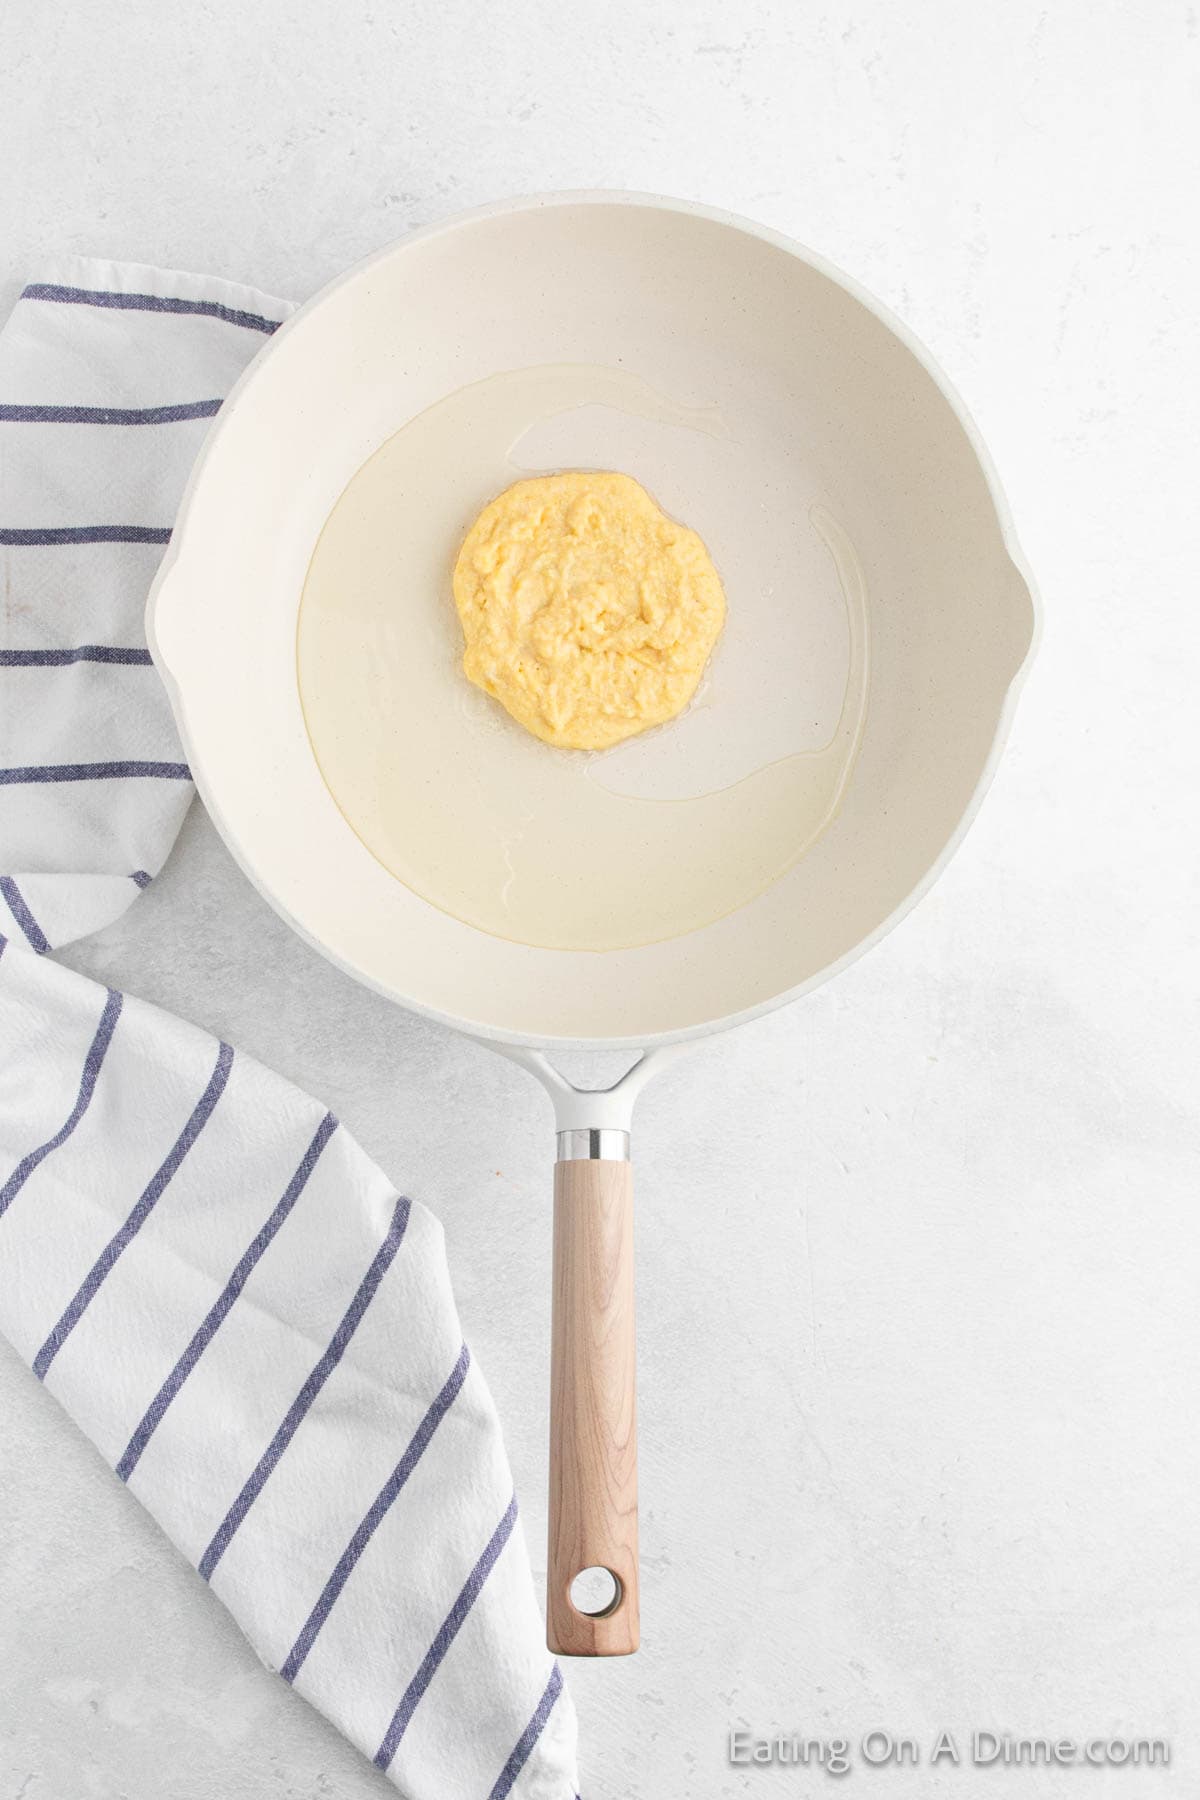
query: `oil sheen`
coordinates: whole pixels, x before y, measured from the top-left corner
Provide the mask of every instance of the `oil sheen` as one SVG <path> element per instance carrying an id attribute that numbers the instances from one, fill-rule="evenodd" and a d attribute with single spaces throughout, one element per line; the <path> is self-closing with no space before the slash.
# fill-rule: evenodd
<path id="1" fill-rule="evenodd" d="M 830 512 L 793 489 L 786 454 L 763 452 L 711 407 L 680 404 L 625 370 L 554 364 L 509 372 L 455 391 L 395 433 L 353 477 L 330 514 L 310 562 L 298 622 L 298 685 L 311 744 L 325 781 L 348 823 L 387 870 L 434 906 L 486 932 L 535 947 L 604 951 L 671 939 L 719 920 L 763 892 L 793 865 L 836 815 L 862 735 L 869 690 L 867 604 L 854 548 Z M 625 469 L 671 514 L 692 522 L 708 545 L 725 586 L 729 618 L 699 693 L 682 717 L 613 749 L 592 753 L 554 748 L 534 738 L 466 680 L 450 577 L 465 533 L 485 503 L 521 475 L 569 467 Z"/>

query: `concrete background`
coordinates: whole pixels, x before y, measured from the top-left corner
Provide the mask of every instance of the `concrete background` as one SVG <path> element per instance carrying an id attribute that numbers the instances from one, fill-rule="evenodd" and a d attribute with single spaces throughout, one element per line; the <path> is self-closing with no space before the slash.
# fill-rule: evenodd
<path id="1" fill-rule="evenodd" d="M 1168 1736 L 1175 1761 L 1162 1771 L 855 1770 L 848 1780 L 889 1796 L 1193 1796 L 1200 1786 L 1197 1103 L 1197 345 L 1197 10 L 1176 0 L 797 5 L 792 0 L 342 3 L 7 0 L 0 44 L 0 303 L 61 249 L 216 271 L 298 298 L 375 245 L 458 208 L 517 191 L 585 184 L 660 190 L 742 210 L 811 243 L 873 288 L 925 338 L 968 400 L 995 455 L 1046 604 L 1046 636 L 994 792 L 952 869 L 912 919 L 831 988 L 688 1059 L 648 1091 L 639 1129 L 645 1650 L 630 1662 L 568 1668 L 581 1719 L 586 1800 L 817 1794 L 828 1777 L 726 1765 L 727 1729 L 912 1733 L 926 1751 L 935 1729 Z M 393 1790 L 254 1659 L 219 1606 L 8 1351 L 0 1355 L 0 1787 L 2 1800 L 364 1800 Z M 535 1558 L 543 1536 L 550 1148 L 546 1102 L 518 1070 L 361 992 L 294 941 L 238 875 L 197 807 L 166 872 L 123 921 L 67 960 L 216 1029 L 325 1098 L 394 1177 L 444 1218 L 464 1324 L 501 1407 Z"/>

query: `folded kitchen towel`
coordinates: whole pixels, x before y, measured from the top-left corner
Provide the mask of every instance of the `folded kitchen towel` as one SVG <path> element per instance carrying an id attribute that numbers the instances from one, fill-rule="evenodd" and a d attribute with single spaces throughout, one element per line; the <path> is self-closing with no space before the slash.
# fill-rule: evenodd
<path id="1" fill-rule="evenodd" d="M 235 1616 L 260 1656 L 322 1711 L 414 1800 L 568 1800 L 575 1795 L 575 1718 L 544 1637 L 495 1408 L 460 1334 L 437 1220 L 393 1186 L 321 1104 L 205 1032 L 65 969 L 42 954 L 118 917 L 163 864 L 193 793 L 142 630 L 144 598 L 202 432 L 238 372 L 290 309 L 285 303 L 218 281 L 111 264 L 73 262 L 25 290 L 0 338 L 0 871 L 0 1328 Z"/>

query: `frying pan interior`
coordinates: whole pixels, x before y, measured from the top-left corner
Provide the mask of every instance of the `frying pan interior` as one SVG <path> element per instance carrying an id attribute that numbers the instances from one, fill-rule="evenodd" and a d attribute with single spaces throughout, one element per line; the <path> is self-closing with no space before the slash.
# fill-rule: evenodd
<path id="1" fill-rule="evenodd" d="M 150 642 L 175 700 L 194 773 L 219 828 L 251 878 L 304 936 L 358 977 L 408 1006 L 508 1043 L 660 1043 L 755 1014 L 815 984 L 884 930 L 926 885 L 957 840 L 989 775 L 1034 630 L 1033 603 L 985 456 L 959 402 L 907 334 L 838 274 L 771 234 L 698 208 L 628 196 L 593 195 L 505 205 L 449 223 L 382 252 L 320 294 L 278 333 L 227 403 L 195 474 L 151 607 Z M 760 681 L 729 714 L 730 743 L 759 707 L 777 721 L 811 704 L 804 682 L 778 678 L 779 649 L 823 555 L 811 520 L 831 516 L 852 548 L 864 590 L 871 668 L 863 734 L 836 816 L 813 846 L 764 892 L 713 923 L 665 940 L 599 953 L 516 944 L 452 917 L 389 875 L 347 824 L 324 783 L 307 736 L 296 680 L 297 613 L 306 570 L 325 520 L 356 469 L 408 420 L 468 383 L 547 364 L 623 369 L 681 403 L 713 411 L 734 454 L 724 464 L 717 566 L 754 556 L 774 530 L 773 566 L 756 585 L 752 620 Z M 671 509 L 706 534 L 683 464 Z M 583 413 L 565 460 L 593 464 Z M 731 621 L 740 594 L 727 575 Z"/>

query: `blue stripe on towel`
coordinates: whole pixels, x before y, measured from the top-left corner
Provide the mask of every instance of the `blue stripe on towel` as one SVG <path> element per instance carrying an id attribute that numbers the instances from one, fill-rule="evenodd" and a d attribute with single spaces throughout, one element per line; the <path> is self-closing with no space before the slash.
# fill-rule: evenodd
<path id="1" fill-rule="evenodd" d="M 147 648 L 86 644 L 73 647 L 33 649 L 0 649 L 0 667 L 54 667 L 70 665 L 81 662 L 144 666 L 152 665 L 152 656 Z"/>
<path id="2" fill-rule="evenodd" d="M 153 878 L 150 872 L 140 869 L 132 872 L 129 877 L 140 890 L 144 890 L 151 882 Z"/>
<path id="3" fill-rule="evenodd" d="M 267 334 L 273 333 L 281 322 L 251 312 L 225 306 L 217 302 L 135 293 L 122 293 L 49 284 L 30 284 L 23 291 L 21 299 L 88 305 L 96 307 L 206 316 Z"/>
<path id="4" fill-rule="evenodd" d="M 321 1154 L 338 1124 L 333 1115 L 327 1112 L 277 1205 L 247 1248 L 222 1291 L 146 1411 L 115 1469 L 123 1481 L 128 1481 L 155 1429 L 242 1291 L 252 1271 L 286 1219 L 312 1173 Z"/>
<path id="5" fill-rule="evenodd" d="M 229 1544 L 345 1350 L 373 1298 L 404 1237 L 411 1205 L 405 1197 L 396 1202 L 388 1232 L 328 1345 L 301 1388 L 264 1453 L 243 1486 L 197 1565 L 204 1579 L 209 1580 Z"/>
<path id="6" fill-rule="evenodd" d="M 165 544 L 170 540 L 172 529 L 132 525 L 111 524 L 36 528 L 0 528 L 0 545 L 23 546 L 99 543 L 132 543 Z"/>
<path id="7" fill-rule="evenodd" d="M 0 1217 L 4 1214 L 20 1189 L 39 1164 L 71 1135 L 90 1105 L 102 1065 L 113 1035 L 123 1002 L 123 996 L 114 990 L 108 990 L 105 1004 L 97 1030 L 86 1055 L 77 1098 L 70 1114 L 57 1134 L 24 1157 L 0 1190 Z"/>
<path id="8" fill-rule="evenodd" d="M 399 1703 L 382 1743 L 373 1760 L 381 1770 L 388 1768 L 416 1709 L 458 1632 L 473 1606 L 514 1527 L 517 1515 L 517 1500 L 514 1494 L 504 1515 L 471 1573 Z"/>
<path id="9" fill-rule="evenodd" d="M 488 1796 L 488 1800 L 506 1800 L 516 1780 L 533 1749 L 563 1688 L 563 1679 L 559 1665 L 555 1663 L 545 1690 L 527 1726 Z"/>
<path id="10" fill-rule="evenodd" d="M 220 1043 L 215 1066 L 207 1086 L 179 1137 L 123 1224 L 110 1240 L 34 1359 L 33 1368 L 39 1379 L 43 1379 L 63 1343 L 79 1321 L 118 1259 L 138 1232 L 206 1125 L 226 1085 L 234 1053 L 229 1045 Z"/>
<path id="11" fill-rule="evenodd" d="M 12 876 L 2 876 L 0 880 L 0 892 L 32 948 L 40 954 L 47 952 L 51 947 Z"/>
<path id="12" fill-rule="evenodd" d="M 180 422 L 213 417 L 223 403 L 219 398 L 144 408 L 130 408 L 90 405 L 34 405 L 19 403 L 0 403 L 0 423 L 42 423 L 140 426 Z"/>
<path id="13" fill-rule="evenodd" d="M 289 1683 L 294 1681 L 328 1615 L 370 1539 L 411 1475 L 438 1427 L 462 1388 L 470 1362 L 469 1348 L 464 1344 L 452 1371 L 422 1420 L 399 1462 L 358 1526 L 328 1580 L 280 1670 L 281 1677 Z"/>
<path id="14" fill-rule="evenodd" d="M 94 763 L 41 765 L 13 768 L 0 768 L 0 785 L 12 785 L 84 781 L 91 780 L 144 778 L 151 779 L 192 780 L 189 765 L 182 763 L 129 760 Z"/>

